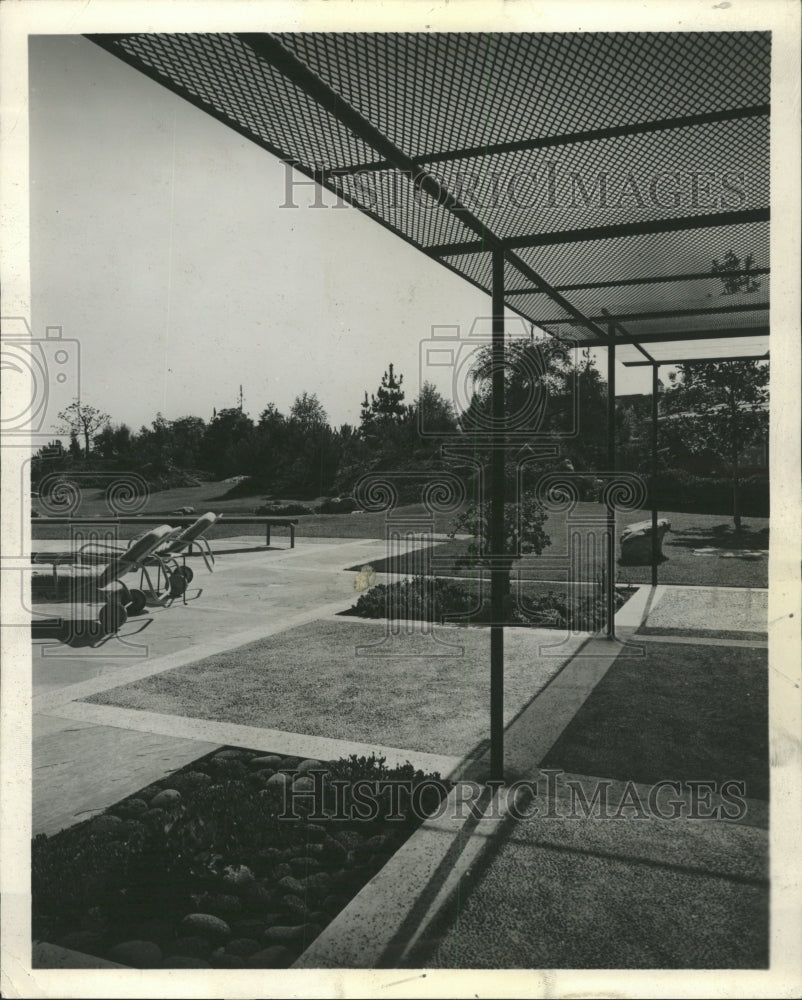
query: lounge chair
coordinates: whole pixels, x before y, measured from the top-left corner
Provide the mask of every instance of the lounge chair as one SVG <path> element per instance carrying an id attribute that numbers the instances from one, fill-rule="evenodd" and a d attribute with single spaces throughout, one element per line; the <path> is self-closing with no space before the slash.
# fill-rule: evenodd
<path id="1" fill-rule="evenodd" d="M 143 590 L 129 587 L 120 580 L 123 576 L 136 571 L 147 573 L 146 568 L 150 560 L 158 559 L 156 553 L 158 549 L 173 540 L 179 531 L 167 525 L 162 525 L 148 531 L 133 541 L 128 548 L 107 553 L 109 559 L 103 564 L 93 566 L 87 565 L 81 560 L 67 564 L 55 558 L 47 561 L 52 563 L 51 572 L 32 573 L 32 596 L 47 599 L 67 599 L 74 602 L 99 602 L 103 604 L 99 614 L 100 623 L 106 633 L 115 632 L 127 619 L 128 615 L 141 613 L 147 602 L 147 595 Z M 175 574 L 165 573 L 171 590 L 184 591 L 187 585 L 182 576 L 176 579 Z M 171 599 L 179 593 L 171 593 Z M 43 561 L 40 555 L 36 561 Z"/>

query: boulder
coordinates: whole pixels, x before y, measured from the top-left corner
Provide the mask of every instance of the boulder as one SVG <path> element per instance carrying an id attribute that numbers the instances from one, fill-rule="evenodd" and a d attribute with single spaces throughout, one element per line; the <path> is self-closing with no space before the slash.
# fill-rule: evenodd
<path id="1" fill-rule="evenodd" d="M 109 960 L 134 968 L 153 968 L 159 965 L 162 959 L 161 949 L 154 943 L 149 941 L 131 940 L 116 944 L 108 953 Z"/>
<path id="2" fill-rule="evenodd" d="M 271 768 L 275 770 L 280 766 L 283 758 L 277 755 L 268 755 L 251 758 L 247 764 L 252 768 L 256 769 Z"/>
<path id="3" fill-rule="evenodd" d="M 256 940 L 249 938 L 239 938 L 230 940 L 226 946 L 226 953 L 245 958 L 257 952 L 261 949 L 260 943 Z"/>
<path id="4" fill-rule="evenodd" d="M 169 809 L 175 807 L 181 799 L 181 794 L 177 789 L 167 788 L 158 793 L 150 802 L 151 809 L 160 808 L 165 808 Z"/>
<path id="5" fill-rule="evenodd" d="M 651 565 L 653 560 L 652 551 L 652 525 L 651 520 L 645 520 L 627 526 L 621 534 L 621 557 L 620 561 L 622 565 Z M 670 521 L 660 518 L 657 522 L 657 550 L 658 560 L 663 559 L 662 544 L 665 533 L 671 530 Z"/>
<path id="6" fill-rule="evenodd" d="M 297 769 L 300 775 L 304 775 L 311 770 L 318 770 L 323 769 L 324 766 L 321 761 L 314 759 L 305 759 L 298 765 Z"/>
<path id="7" fill-rule="evenodd" d="M 182 928 L 190 935 L 197 935 L 217 939 L 226 939 L 230 937 L 231 933 L 229 925 L 223 920 L 215 915 L 200 912 L 187 915 L 181 922 Z"/>

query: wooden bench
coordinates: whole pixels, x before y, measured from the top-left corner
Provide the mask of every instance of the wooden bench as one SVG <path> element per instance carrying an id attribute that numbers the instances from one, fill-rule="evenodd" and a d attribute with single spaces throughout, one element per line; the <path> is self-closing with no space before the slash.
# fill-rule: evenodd
<path id="1" fill-rule="evenodd" d="M 136 525 L 163 524 L 189 526 L 197 521 L 197 515 L 176 515 L 166 514 L 162 516 L 116 517 L 107 516 L 93 517 L 38 517 L 31 522 L 35 525 L 76 524 L 132 524 Z M 290 531 L 291 549 L 295 547 L 295 529 L 298 523 L 298 518 L 276 517 L 262 515 L 236 516 L 221 515 L 218 523 L 233 524 L 264 524 L 266 531 L 266 544 L 271 545 L 271 527 L 288 527 Z"/>

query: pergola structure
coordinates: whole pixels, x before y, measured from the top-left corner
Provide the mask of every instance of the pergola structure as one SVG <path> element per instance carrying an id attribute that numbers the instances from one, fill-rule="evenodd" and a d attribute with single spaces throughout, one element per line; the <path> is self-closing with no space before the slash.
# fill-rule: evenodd
<path id="1" fill-rule="evenodd" d="M 91 40 L 312 179 L 492 297 L 493 417 L 500 429 L 504 415 L 504 312 L 507 307 L 559 340 L 607 350 L 609 462 L 614 469 L 614 361 L 652 366 L 654 435 L 659 364 L 765 356 L 768 348 L 770 32 L 742 32 L 483 34 L 459 33 L 329 33 L 91 35 Z M 503 624 L 491 626 L 491 775 L 503 776 Z M 503 554 L 504 429 L 491 442 L 491 555 Z M 493 620 L 500 622 L 504 569 L 491 570 Z"/>

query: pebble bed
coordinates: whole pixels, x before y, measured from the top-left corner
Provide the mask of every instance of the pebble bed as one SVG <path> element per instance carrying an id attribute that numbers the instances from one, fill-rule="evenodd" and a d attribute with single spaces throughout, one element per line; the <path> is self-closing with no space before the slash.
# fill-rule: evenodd
<path id="1" fill-rule="evenodd" d="M 76 924 L 74 913 L 58 912 L 58 879 L 51 876 L 49 898 L 37 898 L 35 880 L 33 902 L 34 937 L 79 952 L 134 968 L 288 968 L 412 833 L 419 821 L 311 819 L 299 808 L 301 819 L 283 821 L 281 847 L 266 843 L 242 862 L 242 852 L 216 854 L 209 866 L 171 884 L 156 872 L 149 886 L 147 874 L 111 893 L 102 891 L 84 909 Z M 151 826 L 162 828 L 200 790 L 221 781 L 238 782 L 243 795 L 293 782 L 308 790 L 314 780 L 305 773 L 322 762 L 229 747 L 200 759 L 114 805 L 100 815 L 44 840 L 85 835 L 110 850 Z"/>

